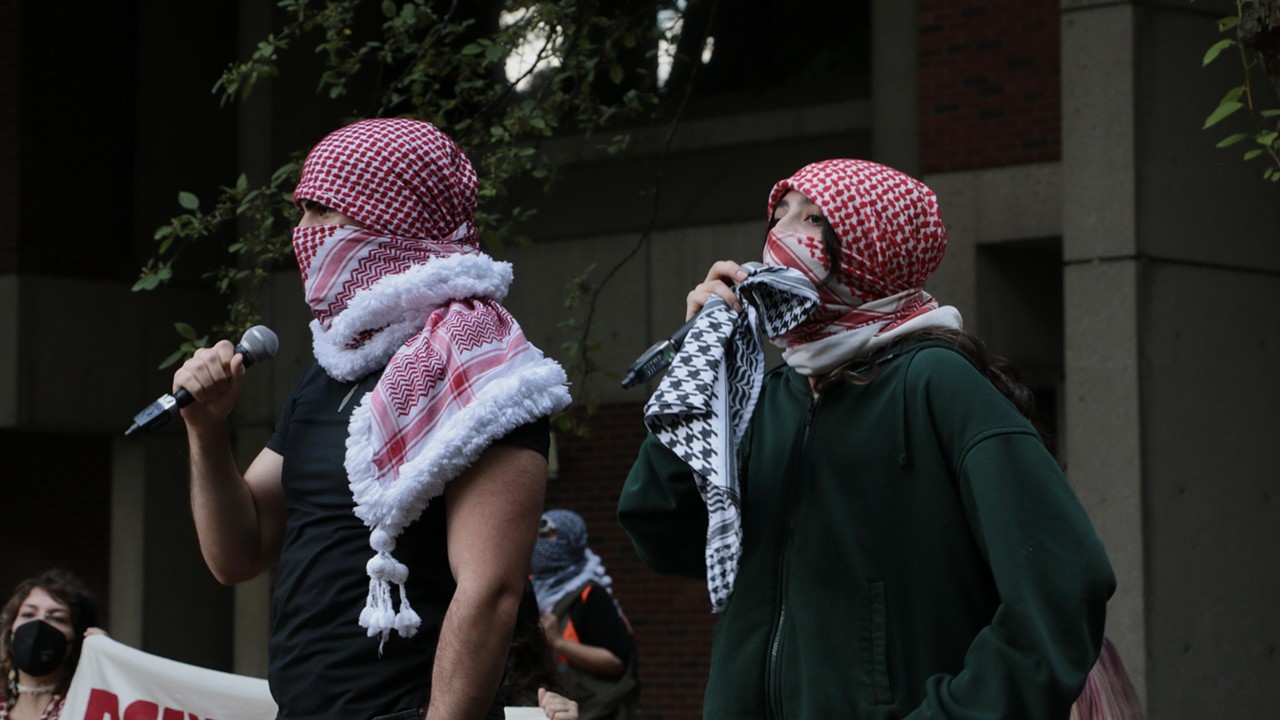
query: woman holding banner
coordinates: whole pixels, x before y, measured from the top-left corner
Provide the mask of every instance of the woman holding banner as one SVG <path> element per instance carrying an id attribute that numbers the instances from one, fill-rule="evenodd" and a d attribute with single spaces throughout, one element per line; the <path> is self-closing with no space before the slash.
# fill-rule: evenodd
<path id="1" fill-rule="evenodd" d="M 69 572 L 54 569 L 20 582 L 0 612 L 0 628 L 8 628 L 0 636 L 0 668 L 6 680 L 3 704 L 0 704 L 0 720 L 52 720 L 58 717 L 80 655 L 82 638 L 97 631 L 98 615 L 96 602 L 80 580 Z"/>

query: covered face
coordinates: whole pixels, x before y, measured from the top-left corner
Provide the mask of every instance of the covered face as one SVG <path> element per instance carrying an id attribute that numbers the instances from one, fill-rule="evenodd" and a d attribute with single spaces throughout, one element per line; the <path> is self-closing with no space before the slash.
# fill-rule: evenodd
<path id="1" fill-rule="evenodd" d="M 34 677 L 45 677 L 59 669 L 67 658 L 69 644 L 75 637 L 71 609 L 63 602 L 54 597 L 42 588 L 36 586 L 22 602 L 11 627 L 10 648 L 14 667 Z"/>
<path id="2" fill-rule="evenodd" d="M 921 287 L 940 264 L 947 244 L 935 194 L 921 182 L 894 169 L 865 160 L 835 159 L 810 164 L 775 185 L 768 198 L 768 214 L 778 223 L 770 232 L 764 248 L 764 264 L 788 266 L 801 271 L 819 289 L 822 306 L 807 321 L 784 339 L 787 346 L 798 345 L 856 329 L 873 320 L 879 328 L 890 327 L 936 306 Z M 820 221 L 824 218 L 836 235 L 835 254 L 823 240 Z M 801 218 L 786 218 L 787 213 L 801 213 Z M 874 304 L 892 298 L 880 308 Z"/>
<path id="3" fill-rule="evenodd" d="M 542 515 L 532 560 L 531 568 L 535 575 L 543 575 L 579 565 L 586 561 L 587 541 L 587 529 L 584 521 L 579 515 L 569 510 L 557 509 L 548 511 Z"/>
<path id="4" fill-rule="evenodd" d="M 401 274 L 409 268 L 458 253 L 478 253 L 478 232 L 474 224 L 477 182 L 471 162 L 450 138 L 428 122 L 405 119 L 371 119 L 345 126 L 322 139 L 307 155 L 293 201 L 301 207 L 312 202 L 337 212 L 343 222 L 303 222 L 293 232 L 294 251 L 303 280 L 306 299 L 316 318 L 327 331 L 359 293 L 385 277 Z M 359 346 L 364 341 L 357 336 L 343 340 Z M 342 224 L 349 219 L 357 225 Z"/>

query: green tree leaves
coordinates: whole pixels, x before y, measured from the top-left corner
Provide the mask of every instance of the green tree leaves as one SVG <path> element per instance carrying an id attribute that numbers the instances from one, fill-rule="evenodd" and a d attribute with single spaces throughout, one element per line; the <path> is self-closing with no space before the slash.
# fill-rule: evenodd
<path id="1" fill-rule="evenodd" d="M 480 181 L 477 223 L 487 246 L 499 248 L 507 242 L 528 242 L 515 229 L 535 211 L 512 192 L 514 187 L 548 187 L 556 178 L 556 162 L 542 151 L 542 141 L 559 134 L 589 135 L 608 128 L 610 152 L 626 152 L 630 134 L 623 123 L 652 114 L 660 102 L 655 59 L 660 43 L 675 47 L 676 25 L 658 23 L 658 11 L 680 14 L 675 0 L 630 3 L 509 0 L 479 3 L 426 0 L 278 0 L 282 24 L 255 45 L 248 58 L 230 64 L 211 88 L 224 106 L 248 98 L 260 81 L 278 75 L 282 56 L 312 50 L 323 62 L 314 77 L 290 77 L 289 82 L 315 88 L 316 96 L 367 109 L 365 116 L 418 118 L 436 123 L 468 151 Z M 288 266 L 292 253 L 289 229 L 297 220 L 290 198 L 306 148 L 299 148 L 266 179 L 241 177 L 212 196 L 179 192 L 180 213 L 155 231 L 155 254 L 143 267 L 133 290 L 150 291 L 171 281 L 188 246 L 218 238 L 226 252 L 222 264 L 196 271 L 227 298 L 227 321 L 200 337 L 188 324 L 176 328 L 183 347 L 165 362 L 174 363 L 209 337 L 235 335 L 257 322 L 256 288 L 275 269 Z M 590 372 L 589 343 L 578 341 L 566 349 L 585 372 Z M 580 297 L 586 282 L 585 272 L 569 295 Z"/>
<path id="2" fill-rule="evenodd" d="M 1223 50 L 1236 44 L 1232 39 L 1224 39 L 1217 42 L 1208 49 L 1205 54 L 1202 61 L 1202 66 L 1207 65 L 1215 59 Z M 1221 22 L 1220 29 L 1221 31 Z"/>
<path id="3" fill-rule="evenodd" d="M 1218 21 L 1219 32 L 1237 31 L 1237 38 L 1222 38 L 1207 49 L 1202 60 L 1202 66 L 1208 65 L 1230 48 L 1236 48 L 1238 52 L 1230 54 L 1238 57 L 1241 64 L 1243 81 L 1241 85 L 1230 89 L 1204 121 L 1203 128 L 1207 129 L 1215 126 L 1242 110 L 1247 114 L 1253 129 L 1249 132 L 1236 132 L 1225 137 L 1216 144 L 1217 148 L 1228 148 L 1251 139 L 1254 145 L 1244 151 L 1242 158 L 1245 163 L 1265 156 L 1268 162 L 1263 171 L 1263 179 L 1273 182 L 1280 182 L 1280 113 L 1280 109 L 1259 107 L 1260 98 L 1256 96 L 1252 82 L 1254 69 L 1260 66 L 1265 74 L 1275 62 L 1271 59 L 1262 57 L 1256 43 L 1244 41 L 1243 31 L 1256 25 L 1253 15 L 1265 12 L 1280 13 L 1280 1 L 1266 0 L 1276 8 L 1268 10 L 1260 6 L 1258 0 L 1236 0 L 1236 15 L 1224 17 Z M 1271 84 L 1280 88 L 1274 77 Z M 1280 95 L 1274 99 L 1280 103 Z"/>

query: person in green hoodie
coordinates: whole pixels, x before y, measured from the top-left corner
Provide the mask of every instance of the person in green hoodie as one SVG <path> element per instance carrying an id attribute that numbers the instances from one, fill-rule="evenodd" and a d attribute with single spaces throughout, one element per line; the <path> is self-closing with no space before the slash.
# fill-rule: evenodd
<path id="1" fill-rule="evenodd" d="M 863 160 L 837 159 L 810 164 L 774 186 L 768 201 L 770 225 L 760 266 L 718 261 L 688 297 L 687 312 L 698 320 L 646 408 L 647 437 L 623 487 L 617 514 L 642 560 L 657 572 L 705 578 L 717 613 L 703 717 L 740 719 L 1066 719 L 1100 651 L 1106 605 L 1116 583 L 1102 544 L 1035 422 L 1029 395 L 963 326 L 957 309 L 937 303 L 922 287 L 942 259 L 947 239 L 935 196 L 925 184 L 890 168 Z M 764 375 L 749 342 L 758 323 L 783 352 L 784 364 Z M 772 278 L 801 276 L 812 285 L 801 313 L 794 304 L 778 306 Z"/>

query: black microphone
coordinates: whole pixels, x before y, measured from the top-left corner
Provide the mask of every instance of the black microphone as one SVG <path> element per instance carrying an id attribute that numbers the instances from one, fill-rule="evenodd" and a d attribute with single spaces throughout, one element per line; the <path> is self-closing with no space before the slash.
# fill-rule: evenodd
<path id="1" fill-rule="evenodd" d="M 171 419 L 179 414 L 180 409 L 192 403 L 195 399 L 184 387 L 173 394 L 166 393 L 145 408 L 133 418 L 133 424 L 124 433 L 127 438 L 141 431 L 151 431 L 168 423 Z M 235 353 L 242 355 L 244 366 L 249 367 L 256 363 L 270 359 L 277 354 L 279 347 L 278 338 L 274 332 L 265 326 L 257 325 L 245 332 L 240 341 L 235 347 Z"/>
<path id="2" fill-rule="evenodd" d="M 627 389 L 637 384 L 648 381 L 670 366 L 671 362 L 687 334 L 697 320 L 697 314 L 678 328 L 668 339 L 657 342 L 643 353 L 628 369 L 621 383 L 622 389 Z"/>
<path id="3" fill-rule="evenodd" d="M 628 369 L 621 383 L 624 390 L 643 382 L 647 382 L 669 367 L 675 355 L 682 345 L 685 338 L 701 313 L 700 312 L 680 326 L 668 339 L 657 342 L 639 356 Z M 764 266 L 758 262 L 746 262 L 739 267 L 749 272 Z"/>

